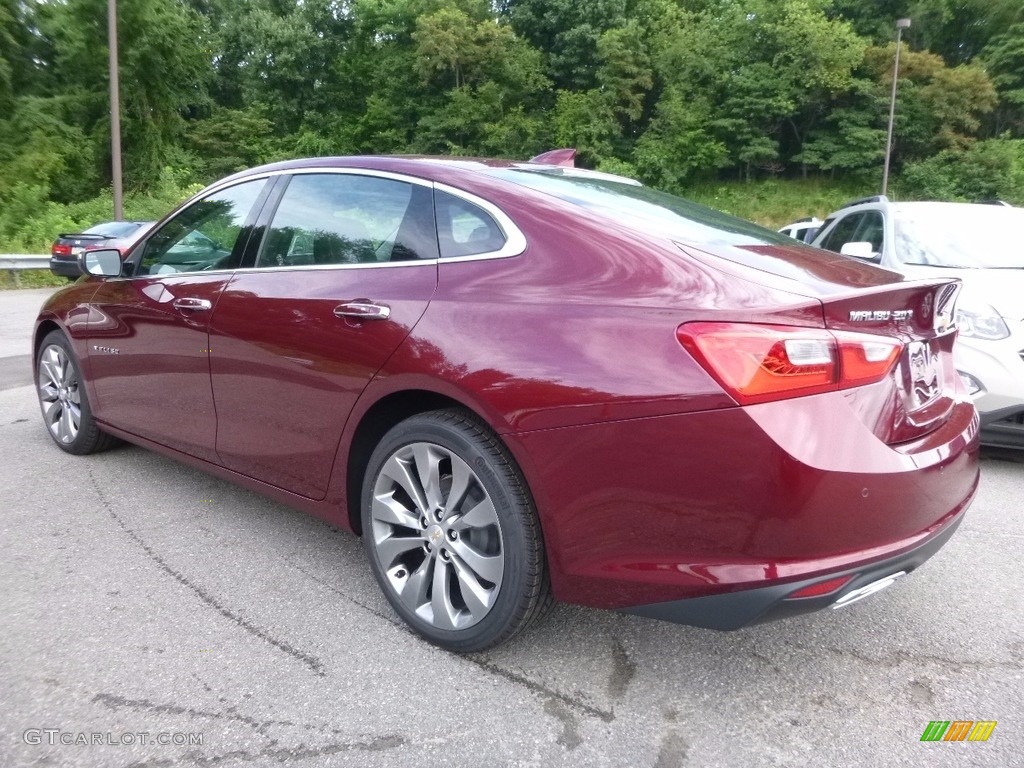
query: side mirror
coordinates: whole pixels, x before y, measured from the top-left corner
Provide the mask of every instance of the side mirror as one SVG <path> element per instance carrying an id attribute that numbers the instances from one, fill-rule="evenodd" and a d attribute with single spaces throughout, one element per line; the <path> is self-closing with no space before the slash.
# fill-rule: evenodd
<path id="1" fill-rule="evenodd" d="M 881 255 L 875 252 L 871 243 L 866 241 L 855 241 L 846 243 L 842 246 L 840 252 L 841 254 L 867 260 L 875 260 Z"/>
<path id="2" fill-rule="evenodd" d="M 120 251 L 113 249 L 99 249 L 97 250 L 86 250 L 79 254 L 79 267 L 82 273 L 88 275 L 96 275 L 106 277 L 116 277 L 122 274 L 122 263 Z"/>

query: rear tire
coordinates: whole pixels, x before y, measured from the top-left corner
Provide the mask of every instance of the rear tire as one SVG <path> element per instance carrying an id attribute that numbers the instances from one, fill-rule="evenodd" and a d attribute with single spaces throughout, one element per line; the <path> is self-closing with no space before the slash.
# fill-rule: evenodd
<path id="1" fill-rule="evenodd" d="M 392 428 L 373 451 L 364 479 L 361 503 L 363 538 L 373 573 L 389 602 L 405 622 L 431 643 L 455 652 L 477 652 L 508 640 L 543 614 L 552 603 L 539 521 L 525 484 L 508 451 L 486 427 L 467 413 L 453 409 L 417 414 Z"/>
<path id="2" fill-rule="evenodd" d="M 60 331 L 54 330 L 43 339 L 36 362 L 36 388 L 45 425 L 50 436 L 61 449 L 68 453 L 82 455 L 98 452 L 117 444 L 117 439 L 101 431 L 92 415 L 84 384 L 81 378 L 80 366 L 65 335 Z"/>

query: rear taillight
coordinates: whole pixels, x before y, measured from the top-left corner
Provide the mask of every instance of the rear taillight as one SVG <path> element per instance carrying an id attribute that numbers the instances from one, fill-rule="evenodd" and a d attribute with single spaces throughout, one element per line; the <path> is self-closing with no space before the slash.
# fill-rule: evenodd
<path id="1" fill-rule="evenodd" d="M 51 249 L 51 256 L 71 256 L 71 250 L 70 246 L 62 244 L 54 244 Z"/>
<path id="2" fill-rule="evenodd" d="M 680 343 L 740 404 L 745 405 L 859 386 L 881 380 L 891 371 L 903 348 L 902 342 L 892 337 L 786 326 L 737 323 L 695 322 L 681 325 L 676 332 Z"/>

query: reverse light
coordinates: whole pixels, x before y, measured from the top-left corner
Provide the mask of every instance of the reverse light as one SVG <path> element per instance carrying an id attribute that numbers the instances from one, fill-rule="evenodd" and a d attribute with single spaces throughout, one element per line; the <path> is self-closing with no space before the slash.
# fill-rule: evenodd
<path id="1" fill-rule="evenodd" d="M 680 325 L 676 336 L 687 351 L 742 405 L 751 404 L 854 387 L 879 381 L 889 374 L 903 349 L 903 343 L 894 338 L 867 334 L 781 326 L 737 323 L 695 322 Z"/>

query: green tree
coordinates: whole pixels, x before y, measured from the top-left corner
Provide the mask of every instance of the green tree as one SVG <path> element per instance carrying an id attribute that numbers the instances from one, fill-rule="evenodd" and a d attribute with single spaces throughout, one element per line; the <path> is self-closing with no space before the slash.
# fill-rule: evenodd
<path id="1" fill-rule="evenodd" d="M 982 56 L 982 62 L 993 83 L 999 98 L 999 105 L 994 116 L 994 130 L 998 135 L 1005 131 L 1010 131 L 1017 136 L 1024 136 L 1024 23 L 1018 23 L 992 39 L 984 50 Z"/>
<path id="2" fill-rule="evenodd" d="M 996 106 L 997 96 L 991 81 L 981 67 L 973 64 L 950 67 L 936 54 L 905 49 L 901 56 L 893 158 L 896 163 L 920 160 L 945 149 L 965 148 L 977 138 L 985 118 Z M 895 50 L 894 45 L 867 49 L 866 66 L 881 90 L 890 87 Z"/>
<path id="3" fill-rule="evenodd" d="M 505 0 L 498 5 L 510 20 L 515 32 L 545 54 L 547 59 L 547 73 L 557 88 L 576 91 L 589 89 L 597 85 L 595 75 L 599 63 L 598 42 L 604 31 L 624 26 L 627 20 L 627 0 L 589 0 L 585 4 L 574 0 Z"/>

